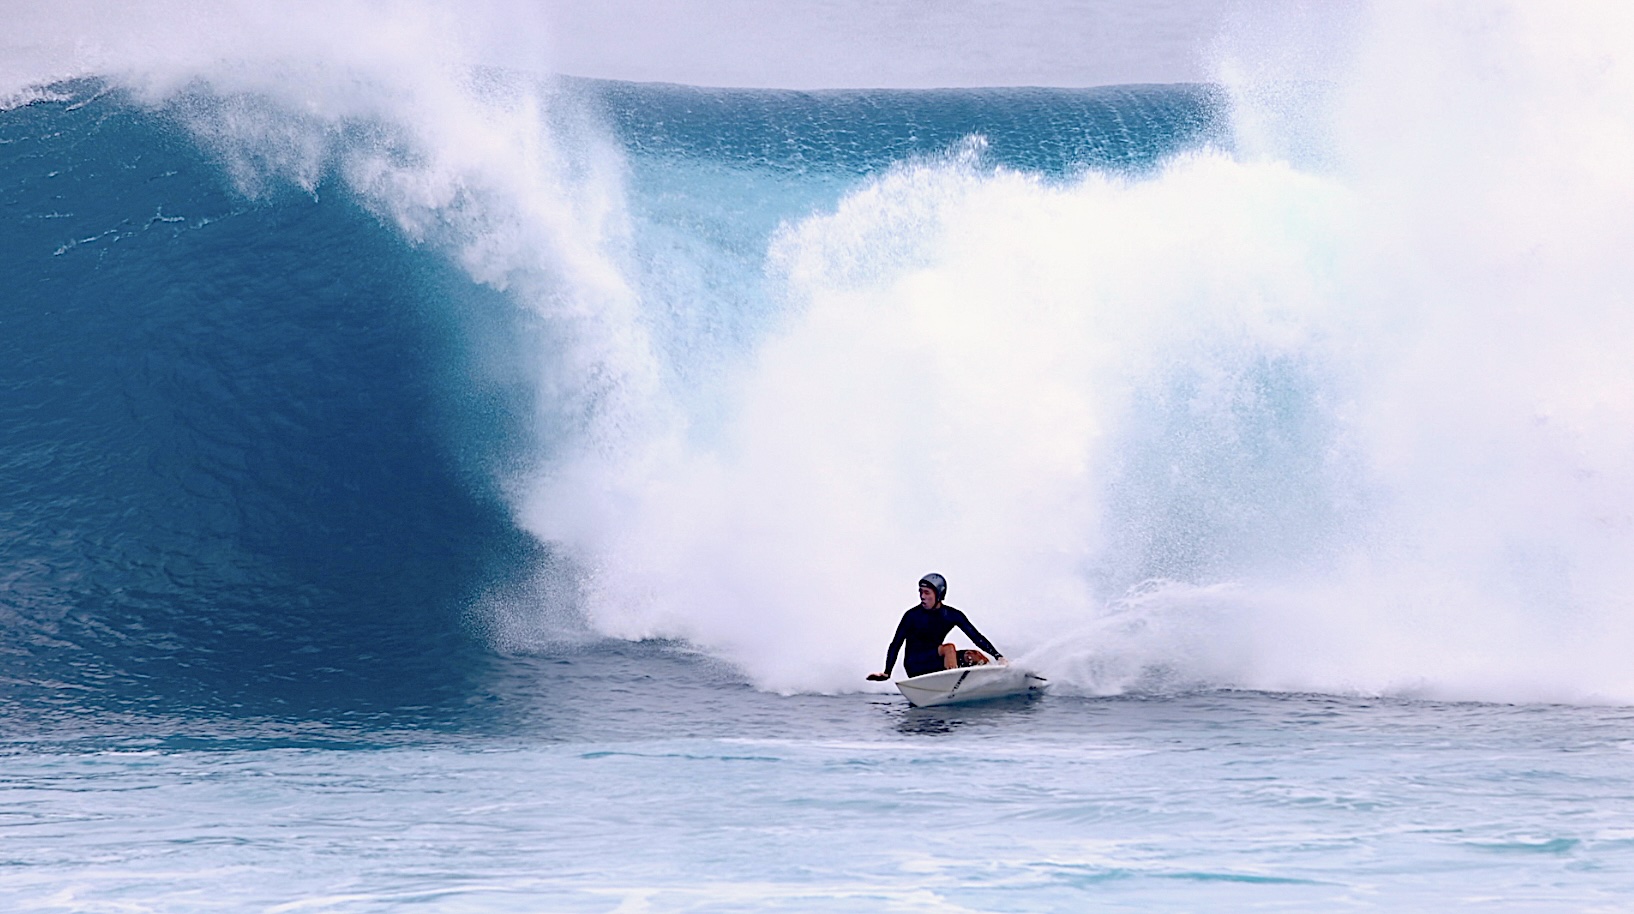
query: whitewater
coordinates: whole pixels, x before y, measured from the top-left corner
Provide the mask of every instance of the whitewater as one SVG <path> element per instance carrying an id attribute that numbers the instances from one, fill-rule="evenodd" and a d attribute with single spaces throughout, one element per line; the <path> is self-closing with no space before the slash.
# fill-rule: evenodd
<path id="1" fill-rule="evenodd" d="M 536 911 L 1623 910 L 1634 891 L 1634 564 L 1634 274 L 1625 250 L 1634 232 L 1634 16 L 1619 5 L 1373 3 L 1321 36 L 1293 21 L 1235 23 L 1207 84 L 799 91 L 617 82 L 551 73 L 547 25 L 520 7 L 354 3 L 285 9 L 183 3 L 110 10 L 87 32 L 64 10 L 17 10 L 0 74 L 0 896 L 16 911 Z M 1038 699 L 915 711 L 872 673 L 927 571 L 1007 656 L 1051 679 Z"/>

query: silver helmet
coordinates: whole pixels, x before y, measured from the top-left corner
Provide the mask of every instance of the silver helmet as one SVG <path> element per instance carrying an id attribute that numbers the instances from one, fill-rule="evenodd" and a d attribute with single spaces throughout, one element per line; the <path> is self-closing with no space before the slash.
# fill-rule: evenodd
<path id="1" fill-rule="evenodd" d="M 945 600 L 947 589 L 947 583 L 945 578 L 941 575 L 937 573 L 931 573 L 926 575 L 919 580 L 919 586 L 923 586 L 931 588 L 936 594 L 938 602 Z"/>

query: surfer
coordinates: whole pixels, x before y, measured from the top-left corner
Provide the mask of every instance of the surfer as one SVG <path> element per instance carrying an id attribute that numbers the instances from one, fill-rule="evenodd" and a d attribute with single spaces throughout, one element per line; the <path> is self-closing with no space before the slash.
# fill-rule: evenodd
<path id="1" fill-rule="evenodd" d="M 885 672 L 867 675 L 869 681 L 883 681 L 888 679 L 895 664 L 899 649 L 906 646 L 903 656 L 904 667 L 909 677 L 965 666 L 985 664 L 989 660 L 979 651 L 959 651 L 954 645 L 942 641 L 954 627 L 960 628 L 979 648 L 992 654 L 994 659 L 1007 663 L 991 642 L 978 631 L 961 611 L 942 602 L 946 595 L 947 583 L 943 575 L 932 573 L 919 580 L 920 603 L 904 613 L 887 654 Z"/>

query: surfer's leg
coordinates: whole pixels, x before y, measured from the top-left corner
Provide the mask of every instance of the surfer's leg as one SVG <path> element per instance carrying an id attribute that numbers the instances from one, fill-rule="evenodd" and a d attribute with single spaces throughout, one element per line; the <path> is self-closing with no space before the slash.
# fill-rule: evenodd
<path id="1" fill-rule="evenodd" d="M 945 643 L 939 646 L 939 652 L 942 658 L 944 669 L 954 669 L 959 667 L 957 647 L 951 643 Z"/>

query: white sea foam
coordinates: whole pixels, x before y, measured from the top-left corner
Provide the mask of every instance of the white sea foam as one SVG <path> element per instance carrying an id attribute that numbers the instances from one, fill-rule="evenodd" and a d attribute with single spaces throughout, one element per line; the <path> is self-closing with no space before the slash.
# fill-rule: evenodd
<path id="1" fill-rule="evenodd" d="M 1312 55 L 1296 28 L 1227 48 L 1222 78 L 1237 100 L 1235 150 L 1192 153 L 1141 179 L 1092 174 L 1055 184 L 983 165 L 978 144 L 943 161 L 907 164 L 775 235 L 756 286 L 782 317 L 746 356 L 662 348 L 650 332 L 658 316 L 696 305 L 687 286 L 634 279 L 620 160 L 536 81 L 470 67 L 516 57 L 530 34 L 485 27 L 506 17 L 358 3 L 263 12 L 251 5 L 171 6 L 45 54 L 36 76 L 110 75 L 144 99 L 182 112 L 251 194 L 284 179 L 310 189 L 337 173 L 379 214 L 517 301 L 539 404 L 537 462 L 509 476 L 520 522 L 569 560 L 550 593 L 609 635 L 683 637 L 734 662 L 765 688 L 836 690 L 861 685 L 923 571 L 948 573 L 952 596 L 1004 650 L 1056 673 L 1061 686 L 1098 692 L 1170 684 L 1528 699 L 1633 701 L 1634 577 L 1634 311 L 1626 306 L 1634 196 L 1634 70 L 1625 51 L 1634 26 L 1625 7 L 1378 3 L 1339 49 Z M 679 364 L 713 358 L 707 423 L 680 409 Z"/>
<path id="2" fill-rule="evenodd" d="M 1626 306 L 1634 149 L 1634 81 L 1622 50 L 1633 29 L 1621 7 L 1584 5 L 1562 14 L 1523 4 L 1474 15 L 1458 5 L 1380 4 L 1330 70 L 1272 93 L 1253 74 L 1279 74 L 1276 46 L 1229 70 L 1244 134 L 1236 153 L 1195 153 L 1141 180 L 1091 175 L 1061 186 L 959 160 L 905 166 L 777 235 L 767 258 L 788 315 L 736 374 L 724 432 L 704 442 L 668 437 L 632 460 L 581 464 L 538 489 L 523 518 L 551 541 L 573 543 L 593 571 L 592 618 L 610 634 L 684 636 L 724 654 L 772 689 L 845 689 L 876 660 L 920 572 L 944 570 L 960 603 L 1001 646 L 1092 692 L 1168 684 L 1539 700 L 1633 700 L 1630 546 L 1634 546 L 1634 314 Z M 1302 92 L 1303 110 L 1263 110 Z"/>

